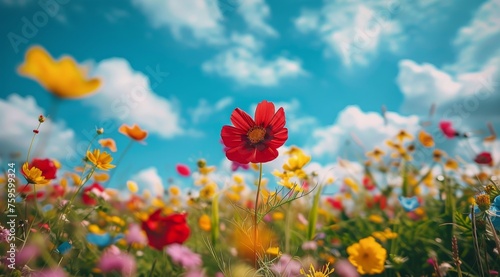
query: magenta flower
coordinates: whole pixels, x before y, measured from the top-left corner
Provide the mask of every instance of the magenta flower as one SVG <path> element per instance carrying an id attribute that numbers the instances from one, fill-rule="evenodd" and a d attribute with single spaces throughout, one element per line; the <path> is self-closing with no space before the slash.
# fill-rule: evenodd
<path id="1" fill-rule="evenodd" d="M 178 264 L 187 269 L 199 268 L 202 264 L 201 256 L 198 254 L 193 252 L 187 247 L 180 244 L 172 244 L 168 245 L 165 251 L 171 258 L 173 262 Z"/>
<path id="2" fill-rule="evenodd" d="M 16 256 L 16 262 L 17 266 L 22 266 L 28 263 L 28 262 L 36 260 L 38 256 L 39 256 L 41 251 L 40 250 L 36 245 L 32 244 L 28 245 L 27 245 L 18 252 Z"/>
<path id="3" fill-rule="evenodd" d="M 488 165 L 492 166 L 493 164 L 493 160 L 491 154 L 492 153 L 486 152 L 482 152 L 476 156 L 474 160 L 477 164 L 486 165 Z"/>
<path id="4" fill-rule="evenodd" d="M 176 167 L 177 173 L 183 177 L 189 177 L 191 173 L 191 172 L 189 167 L 183 164 L 177 164 Z"/>
<path id="5" fill-rule="evenodd" d="M 242 164 L 238 162 L 233 161 L 231 165 L 231 169 L 233 172 L 238 170 L 238 168 L 242 168 L 244 170 L 248 170 L 249 168 L 249 164 Z"/>
<path id="6" fill-rule="evenodd" d="M 133 256 L 126 253 L 122 253 L 116 246 L 112 245 L 103 253 L 98 263 L 98 268 L 104 273 L 116 272 L 124 276 L 136 276 L 136 262 Z"/>
<path id="7" fill-rule="evenodd" d="M 10 233 L 9 230 L 0 225 L 0 243 L 7 242 L 8 242 L 8 238 Z"/>
<path id="8" fill-rule="evenodd" d="M 148 241 L 147 237 L 140 226 L 137 224 L 131 224 L 128 229 L 128 231 L 125 237 L 126 240 L 128 244 L 132 244 L 135 243 L 143 245 L 147 245 Z"/>
<path id="9" fill-rule="evenodd" d="M 441 121 L 439 124 L 439 126 L 441 130 L 446 137 L 450 139 L 454 138 L 454 137 L 459 135 L 459 134 L 453 127 L 451 122 L 449 121 Z"/>

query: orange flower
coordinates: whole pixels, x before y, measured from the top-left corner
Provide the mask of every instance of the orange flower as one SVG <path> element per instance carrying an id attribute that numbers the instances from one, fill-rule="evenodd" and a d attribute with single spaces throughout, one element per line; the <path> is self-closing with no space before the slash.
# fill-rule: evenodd
<path id="1" fill-rule="evenodd" d="M 434 141 L 432 136 L 423 130 L 421 130 L 418 135 L 418 138 L 421 144 L 425 147 L 433 147 L 434 145 Z"/>
<path id="2" fill-rule="evenodd" d="M 371 157 L 378 161 L 380 161 L 382 157 L 385 153 L 381 150 L 378 148 L 373 149 L 375 150 L 366 153 L 367 158 L 368 157 Z"/>
<path id="3" fill-rule="evenodd" d="M 80 68 L 73 58 L 66 56 L 62 57 L 59 61 L 55 61 L 46 50 L 39 46 L 34 46 L 27 51 L 24 63 L 18 69 L 19 74 L 35 80 L 48 91 L 60 98 L 76 99 L 86 97 L 95 92 L 102 82 L 96 78 L 87 79 L 86 73 L 84 69 Z"/>
<path id="4" fill-rule="evenodd" d="M 114 152 L 118 151 L 117 150 L 116 144 L 114 140 L 110 138 L 106 138 L 108 139 L 101 139 L 98 141 L 101 146 L 101 147 L 105 147 L 109 149 L 110 151 Z"/>
<path id="5" fill-rule="evenodd" d="M 130 127 L 125 124 L 124 124 L 119 128 L 119 132 L 125 135 L 134 140 L 138 141 L 142 141 L 147 138 L 148 132 L 144 130 L 143 130 L 136 124 L 135 124 L 131 127 Z"/>

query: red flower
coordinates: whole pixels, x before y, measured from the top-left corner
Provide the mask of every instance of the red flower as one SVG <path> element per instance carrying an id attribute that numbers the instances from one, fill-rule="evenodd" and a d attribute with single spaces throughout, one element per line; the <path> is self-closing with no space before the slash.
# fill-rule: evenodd
<path id="1" fill-rule="evenodd" d="M 64 196 L 65 192 L 65 188 L 63 186 L 59 185 L 53 185 L 52 190 L 52 192 L 50 196 L 54 198 L 58 198 Z"/>
<path id="2" fill-rule="evenodd" d="M 449 121 L 441 121 L 439 124 L 439 126 L 441 130 L 446 137 L 450 139 L 455 137 L 456 136 L 460 135 L 459 134 L 453 127 L 451 122 Z"/>
<path id="3" fill-rule="evenodd" d="M 90 206 L 98 204 L 97 203 L 97 202 L 95 198 L 94 198 L 90 195 L 92 190 L 94 189 L 100 191 L 98 192 L 103 192 L 104 190 L 104 189 L 100 184 L 96 183 L 93 184 L 83 189 L 82 198 L 83 203 Z"/>
<path id="4" fill-rule="evenodd" d="M 376 188 L 375 184 L 372 179 L 367 175 L 365 175 L 362 180 L 362 182 L 365 188 L 366 189 L 370 191 L 375 189 Z"/>
<path id="5" fill-rule="evenodd" d="M 177 173 L 182 176 L 185 177 L 189 177 L 191 173 L 189 167 L 183 164 L 177 164 L 176 167 Z"/>
<path id="6" fill-rule="evenodd" d="M 36 158 L 32 160 L 33 161 L 29 164 L 29 168 L 35 167 L 41 170 L 42 172 L 42 176 L 49 180 L 56 179 L 57 168 L 55 164 L 52 160 L 48 159 L 40 159 Z"/>
<path id="7" fill-rule="evenodd" d="M 491 154 L 488 152 L 480 152 L 482 153 L 478 154 L 474 160 L 476 163 L 484 165 L 488 165 L 492 166 L 493 164 L 493 160 Z"/>
<path id="8" fill-rule="evenodd" d="M 161 216 L 161 209 L 159 209 L 149 216 L 148 220 L 142 222 L 142 228 L 146 233 L 148 240 L 150 246 L 156 249 L 161 250 L 167 245 L 175 243 L 181 244 L 186 241 L 190 234 L 190 230 L 186 220 L 187 214 L 174 214 L 167 216 Z"/>
<path id="9" fill-rule="evenodd" d="M 329 197 L 329 198 L 326 199 L 326 200 L 334 209 L 341 210 L 343 209 L 343 205 L 341 200 L 339 199 Z"/>
<path id="10" fill-rule="evenodd" d="M 226 153 L 226 157 L 230 160 L 241 164 L 254 163 L 260 163 L 272 161 L 278 156 L 277 148 L 281 147 L 288 138 L 288 131 L 285 127 L 285 115 L 282 107 L 276 113 L 274 104 L 265 100 L 258 104 L 255 113 L 255 121 L 246 113 L 237 107 L 233 112 L 230 119 L 234 126 L 222 126 L 221 136 L 224 144 L 227 148 Z"/>

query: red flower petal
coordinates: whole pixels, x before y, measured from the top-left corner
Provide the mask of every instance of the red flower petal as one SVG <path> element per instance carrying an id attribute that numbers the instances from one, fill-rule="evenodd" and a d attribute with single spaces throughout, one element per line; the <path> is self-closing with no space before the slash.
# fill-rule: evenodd
<path id="1" fill-rule="evenodd" d="M 255 123 L 257 126 L 261 126 L 265 128 L 268 126 L 272 119 L 275 113 L 275 107 L 273 103 L 265 101 L 260 102 L 257 106 L 255 113 Z"/>
<path id="2" fill-rule="evenodd" d="M 230 119 L 234 126 L 245 131 L 245 134 L 253 125 L 254 127 L 255 123 L 253 119 L 245 112 L 238 108 L 236 108 L 231 115 Z"/>
<path id="3" fill-rule="evenodd" d="M 236 147 L 245 143 L 246 143 L 245 139 L 246 131 L 243 130 L 232 126 L 226 126 L 223 126 L 221 133 L 221 137 L 224 145 L 231 148 Z"/>
<path id="4" fill-rule="evenodd" d="M 285 118 L 284 109 L 282 108 L 280 108 L 272 118 L 269 123 L 269 124 L 274 132 L 276 132 L 281 129 L 284 128 L 286 122 Z"/>
<path id="5" fill-rule="evenodd" d="M 278 148 L 282 146 L 286 141 L 288 138 L 288 132 L 287 128 L 284 128 L 282 129 L 276 133 L 274 135 L 273 139 L 267 142 L 267 145 L 270 147 L 274 148 Z"/>
<path id="6" fill-rule="evenodd" d="M 279 154 L 277 150 L 275 148 L 267 147 L 262 150 L 263 151 L 258 151 L 258 149 L 255 153 L 255 160 L 252 162 L 257 163 L 262 163 L 271 161 L 277 158 Z"/>
<path id="7" fill-rule="evenodd" d="M 474 160 L 476 163 L 484 165 L 491 165 L 493 164 L 493 160 L 491 154 L 487 152 L 480 152 L 482 153 L 478 154 Z"/>
<path id="8" fill-rule="evenodd" d="M 253 162 L 253 159 L 255 155 L 255 149 L 251 149 L 247 148 L 243 145 L 238 146 L 240 147 L 231 148 L 226 151 L 226 156 L 229 160 L 234 161 L 241 163 L 246 163 Z"/>
<path id="9" fill-rule="evenodd" d="M 183 164 L 177 164 L 176 167 L 176 171 L 177 169 L 178 174 L 184 177 L 189 177 L 191 173 L 189 167 Z"/>

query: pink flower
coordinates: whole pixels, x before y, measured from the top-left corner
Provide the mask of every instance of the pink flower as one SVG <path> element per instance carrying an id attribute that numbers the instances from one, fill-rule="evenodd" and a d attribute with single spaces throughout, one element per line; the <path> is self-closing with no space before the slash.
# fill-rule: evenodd
<path id="1" fill-rule="evenodd" d="M 128 229 L 128 232 L 125 237 L 128 244 L 132 244 L 135 243 L 143 245 L 147 245 L 148 241 L 147 237 L 140 226 L 137 224 L 131 224 Z"/>
<path id="2" fill-rule="evenodd" d="M 317 249 L 317 245 L 316 241 L 307 241 L 302 244 L 302 249 L 305 250 L 315 250 Z"/>
<path id="3" fill-rule="evenodd" d="M 283 254 L 280 258 L 278 262 L 272 265 L 271 268 L 272 271 L 280 276 L 287 277 L 301 276 L 300 274 L 300 270 L 302 267 L 301 263 L 298 261 L 293 259 L 290 255 L 287 254 Z"/>
<path id="4" fill-rule="evenodd" d="M 16 262 L 17 266 L 21 266 L 27 264 L 28 262 L 36 260 L 36 259 L 40 254 L 40 250 L 36 245 L 30 244 L 32 245 L 27 245 L 18 252 L 16 256 Z"/>
<path id="5" fill-rule="evenodd" d="M 7 229 L 2 226 L 0 226 L 0 243 L 7 242 L 8 242 L 8 237 L 10 233 L 8 229 Z"/>
<path id="6" fill-rule="evenodd" d="M 198 254 L 193 252 L 187 247 L 180 244 L 172 244 L 166 247 L 166 252 L 171 258 L 173 262 L 178 264 L 187 269 L 199 268 L 202 264 L 201 256 Z"/>
<path id="7" fill-rule="evenodd" d="M 233 161 L 231 165 L 231 169 L 233 172 L 238 170 L 238 168 L 242 168 L 244 170 L 248 170 L 249 168 L 249 164 L 242 164 L 238 162 Z"/>
<path id="8" fill-rule="evenodd" d="M 204 272 L 205 271 L 194 269 L 192 269 L 190 270 L 183 275 L 185 277 L 204 277 L 206 276 Z"/>
<path id="9" fill-rule="evenodd" d="M 126 253 L 122 253 L 116 246 L 112 245 L 103 253 L 98 263 L 98 268 L 104 273 L 117 272 L 123 276 L 136 276 L 136 262 L 133 256 Z"/>
<path id="10" fill-rule="evenodd" d="M 338 276 L 345 277 L 356 277 L 360 276 L 358 273 L 356 268 L 347 260 L 338 260 L 340 261 L 336 262 L 334 268 L 335 268 L 335 272 Z"/>
<path id="11" fill-rule="evenodd" d="M 446 137 L 450 139 L 455 138 L 453 137 L 458 136 L 458 132 L 454 129 L 451 122 L 449 121 L 441 121 L 439 124 L 439 126 L 441 130 Z"/>
<path id="12" fill-rule="evenodd" d="M 191 173 L 189 167 L 183 164 L 177 164 L 176 167 L 177 173 L 182 176 L 185 177 L 189 177 Z"/>

